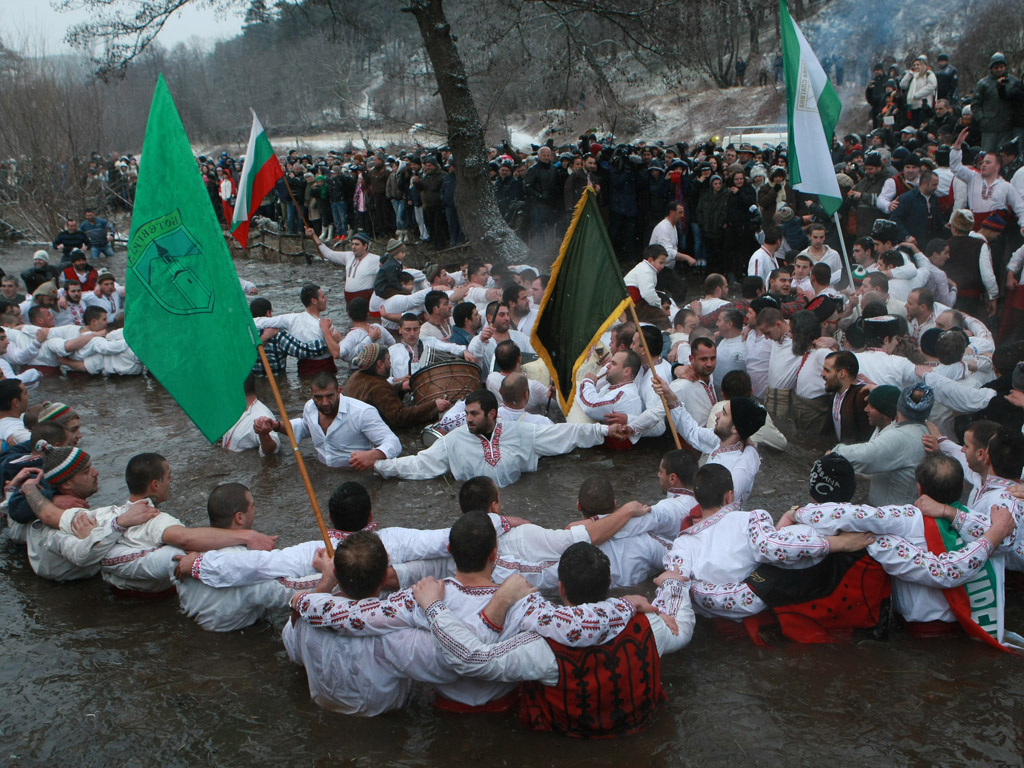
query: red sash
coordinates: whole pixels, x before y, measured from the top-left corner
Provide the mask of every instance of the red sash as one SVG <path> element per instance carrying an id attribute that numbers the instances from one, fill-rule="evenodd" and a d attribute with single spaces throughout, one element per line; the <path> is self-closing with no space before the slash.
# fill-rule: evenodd
<path id="1" fill-rule="evenodd" d="M 993 647 L 1005 652 L 1012 652 L 1002 645 L 972 619 L 970 599 L 964 586 L 943 589 L 943 594 L 950 608 L 957 620 L 970 637 L 980 640 Z M 937 555 L 943 554 L 948 551 L 943 539 L 936 520 L 926 516 L 923 518 L 926 543 L 930 552 Z"/>
<path id="2" fill-rule="evenodd" d="M 627 290 L 635 305 L 639 306 L 645 302 L 638 288 L 634 286 L 627 286 Z"/>
<path id="3" fill-rule="evenodd" d="M 783 636 L 795 642 L 811 644 L 831 643 L 849 638 L 854 629 L 869 629 L 878 625 L 882 614 L 882 602 L 891 596 L 891 580 L 879 564 L 865 554 L 848 569 L 836 588 L 828 596 L 799 603 L 772 608 Z M 766 644 L 758 640 L 759 630 L 769 622 L 770 610 L 744 620 L 747 633 L 756 644 Z"/>
<path id="4" fill-rule="evenodd" d="M 298 374 L 302 377 L 312 376 L 322 371 L 326 371 L 333 374 L 337 372 L 337 367 L 333 359 L 329 357 L 320 359 L 310 359 L 306 358 L 297 360 L 297 368 Z"/>
<path id="5" fill-rule="evenodd" d="M 353 292 L 348 291 L 344 291 L 344 296 L 346 304 L 355 298 L 364 298 L 369 302 L 374 292 L 372 288 Z"/>
<path id="6" fill-rule="evenodd" d="M 660 679 L 660 659 L 648 619 L 640 613 L 616 638 L 602 645 L 584 648 L 572 648 L 547 640 L 558 664 L 559 680 L 555 687 L 526 682 L 521 688 L 520 723 L 529 730 L 554 731 L 578 738 L 605 738 L 643 731 L 667 698 Z"/>
<path id="7" fill-rule="evenodd" d="M 433 705 L 436 709 L 455 714 L 494 713 L 507 712 L 514 709 L 519 699 L 519 687 L 510 693 L 481 705 L 470 705 L 455 701 L 437 693 L 434 700 Z"/>

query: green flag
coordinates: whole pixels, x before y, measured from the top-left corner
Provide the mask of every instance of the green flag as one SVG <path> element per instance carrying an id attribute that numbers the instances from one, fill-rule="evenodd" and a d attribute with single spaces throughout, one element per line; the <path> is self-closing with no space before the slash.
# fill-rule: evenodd
<path id="1" fill-rule="evenodd" d="M 131 348 L 212 444 L 237 421 L 246 406 L 242 383 L 254 364 L 259 338 L 222 233 L 180 119 L 162 74 L 157 81 L 147 125 L 128 249 L 126 284 L 125 337 Z"/>
<path id="2" fill-rule="evenodd" d="M 552 376 L 563 412 L 568 413 L 575 393 L 575 378 L 591 347 L 628 306 L 630 299 L 592 189 L 588 186 L 576 207 L 571 222 L 552 270 L 531 339 L 531 344 L 545 362 Z"/>

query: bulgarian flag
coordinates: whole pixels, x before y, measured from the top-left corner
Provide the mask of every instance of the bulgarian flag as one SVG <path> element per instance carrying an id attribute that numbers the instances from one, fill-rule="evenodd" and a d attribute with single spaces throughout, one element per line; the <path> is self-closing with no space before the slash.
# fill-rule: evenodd
<path id="1" fill-rule="evenodd" d="M 253 110 L 253 121 L 242 173 L 238 183 L 235 208 L 231 221 L 231 233 L 243 248 L 247 247 L 250 221 L 264 198 L 273 188 L 277 181 L 283 176 L 283 172 L 261 124 Z"/>
<path id="2" fill-rule="evenodd" d="M 782 45 L 788 116 L 789 170 L 792 187 L 806 193 L 817 195 L 823 208 L 832 216 L 842 204 L 841 194 L 830 153 L 830 144 L 841 110 L 841 102 L 805 37 L 790 16 L 785 0 L 780 0 L 780 32 Z"/>

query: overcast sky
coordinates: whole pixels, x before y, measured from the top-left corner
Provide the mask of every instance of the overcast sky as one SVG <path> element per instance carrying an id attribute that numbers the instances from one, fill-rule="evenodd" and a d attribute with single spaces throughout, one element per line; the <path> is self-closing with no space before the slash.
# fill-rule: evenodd
<path id="1" fill-rule="evenodd" d="M 0 0 L 0 39 L 7 46 L 21 51 L 27 43 L 30 53 L 36 53 L 40 47 L 44 47 L 47 54 L 59 53 L 65 49 L 63 39 L 69 27 L 88 18 L 89 14 L 83 10 L 61 13 L 54 11 L 50 0 Z M 197 37 L 209 43 L 231 37 L 239 32 L 242 24 L 242 16 L 233 13 L 219 16 L 211 10 L 188 5 L 174 14 L 164 26 L 156 39 L 168 48 Z M 128 2 L 123 5 L 129 8 L 132 3 Z"/>

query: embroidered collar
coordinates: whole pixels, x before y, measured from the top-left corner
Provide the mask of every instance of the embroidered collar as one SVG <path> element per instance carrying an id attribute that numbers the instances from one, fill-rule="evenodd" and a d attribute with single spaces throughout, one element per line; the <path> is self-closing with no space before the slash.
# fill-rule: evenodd
<path id="1" fill-rule="evenodd" d="M 490 466 L 494 467 L 499 463 L 501 458 L 500 451 L 500 438 L 503 428 L 503 424 L 499 421 L 496 425 L 489 442 L 485 437 L 478 435 L 484 455 L 484 459 Z"/>
<path id="2" fill-rule="evenodd" d="M 335 529 L 329 529 L 328 534 L 332 539 L 342 540 L 348 537 L 353 532 L 346 531 L 342 531 Z M 375 532 L 378 527 L 378 522 L 373 521 L 360 530 L 364 532 Z"/>
<path id="3" fill-rule="evenodd" d="M 992 490 L 999 489 L 1004 489 L 1012 486 L 1016 484 L 1015 481 L 988 474 L 981 488 L 980 494 L 984 494 Z"/>
<path id="4" fill-rule="evenodd" d="M 704 517 L 682 532 L 681 535 L 695 535 L 711 527 L 721 520 L 725 516 L 726 512 L 725 507 L 709 517 Z"/>
<path id="5" fill-rule="evenodd" d="M 667 497 L 671 498 L 680 497 L 693 497 L 694 495 L 692 490 L 680 487 L 668 488 Z"/>
<path id="6" fill-rule="evenodd" d="M 745 447 L 742 442 L 737 442 L 727 446 L 721 446 L 713 450 L 710 455 L 709 459 L 721 454 L 742 451 Z"/>

